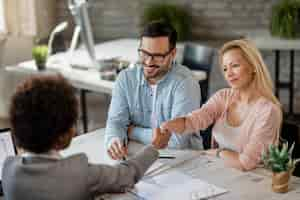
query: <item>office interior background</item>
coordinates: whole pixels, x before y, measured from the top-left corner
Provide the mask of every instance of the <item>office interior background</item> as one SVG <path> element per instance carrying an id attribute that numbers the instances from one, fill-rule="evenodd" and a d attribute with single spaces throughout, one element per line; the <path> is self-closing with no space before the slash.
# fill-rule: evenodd
<path id="1" fill-rule="evenodd" d="M 201 43 L 218 48 L 226 41 L 237 38 L 241 38 L 253 33 L 262 33 L 269 32 L 272 6 L 280 1 L 277 0 L 163 0 L 89 0 L 89 16 L 91 21 L 95 43 L 121 38 L 138 38 L 141 27 L 141 18 L 144 8 L 153 3 L 167 3 L 180 6 L 187 10 L 191 18 L 191 33 L 186 41 Z M 69 9 L 67 0 L 29 0 L 23 1 L 17 0 L 1 1 L 1 3 L 5 2 L 5 10 L 3 6 L 1 18 L 6 17 L 6 28 L 2 22 L 0 28 L 7 31 L 0 36 L 0 128 L 9 127 L 8 116 L 9 99 L 17 84 L 27 76 L 6 71 L 4 67 L 15 65 L 23 61 L 32 60 L 31 49 L 38 41 L 47 43 L 51 30 L 58 24 L 64 21 L 69 23 L 68 29 L 61 33 L 54 39 L 53 52 L 65 51 L 69 48 L 74 26 L 74 21 Z M 89 120 L 89 131 L 105 126 L 108 108 L 110 101 L 110 96 L 105 94 L 89 93 L 87 97 Z M 300 52 L 295 50 L 294 93 L 294 113 L 300 113 Z M 209 86 L 209 95 L 226 85 L 219 68 L 217 56 L 215 56 L 210 75 Z M 284 123 L 283 131 L 288 135 L 293 135 L 298 146 L 300 138 L 299 130 L 300 120 L 295 117 L 286 116 Z M 289 79 L 289 52 L 285 51 L 281 53 L 280 66 L 280 79 L 284 81 Z M 262 50 L 263 57 L 274 79 L 275 60 L 273 51 L 267 50 Z M 288 91 L 283 89 L 280 93 L 280 99 L 286 112 L 288 111 L 289 97 Z M 77 128 L 82 129 L 80 122 Z"/>

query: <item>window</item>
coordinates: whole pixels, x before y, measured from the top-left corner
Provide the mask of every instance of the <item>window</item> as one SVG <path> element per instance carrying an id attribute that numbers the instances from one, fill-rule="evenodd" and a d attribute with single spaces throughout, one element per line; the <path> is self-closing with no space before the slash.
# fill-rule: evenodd
<path id="1" fill-rule="evenodd" d="M 0 0 L 0 33 L 5 33 L 6 31 L 6 27 L 4 13 L 4 0 Z"/>

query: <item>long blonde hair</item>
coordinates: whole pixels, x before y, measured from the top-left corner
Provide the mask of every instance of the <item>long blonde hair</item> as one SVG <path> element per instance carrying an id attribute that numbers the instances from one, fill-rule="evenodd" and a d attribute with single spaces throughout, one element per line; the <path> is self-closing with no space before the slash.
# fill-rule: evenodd
<path id="1" fill-rule="evenodd" d="M 243 56 L 247 61 L 254 69 L 255 74 L 254 78 L 253 83 L 255 87 L 261 95 L 272 102 L 276 105 L 281 109 L 281 104 L 273 92 L 273 85 L 271 77 L 269 71 L 266 66 L 259 51 L 253 43 L 249 40 L 243 39 L 238 39 L 240 40 L 235 40 L 225 43 L 219 52 L 219 62 L 221 66 L 222 64 L 222 59 L 224 54 L 228 51 L 234 49 L 240 49 L 242 53 Z"/>

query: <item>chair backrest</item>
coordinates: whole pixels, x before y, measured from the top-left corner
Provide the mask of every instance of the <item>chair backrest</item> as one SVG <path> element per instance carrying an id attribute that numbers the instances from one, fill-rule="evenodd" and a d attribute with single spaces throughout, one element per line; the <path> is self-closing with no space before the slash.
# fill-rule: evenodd
<path id="1" fill-rule="evenodd" d="M 183 59 L 182 64 L 186 66 L 190 69 L 195 70 L 202 70 L 207 71 L 208 75 L 211 70 L 213 63 L 214 52 L 215 52 L 213 48 L 206 46 L 196 44 L 192 43 L 187 43 L 184 48 Z"/>

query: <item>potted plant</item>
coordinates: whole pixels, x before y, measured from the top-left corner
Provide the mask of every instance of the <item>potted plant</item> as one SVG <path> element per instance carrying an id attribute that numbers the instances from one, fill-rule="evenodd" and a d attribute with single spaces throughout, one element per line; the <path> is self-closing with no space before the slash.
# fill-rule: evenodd
<path id="1" fill-rule="evenodd" d="M 273 36 L 277 36 L 287 38 L 293 38 L 300 37 L 300 6 L 300 0 L 281 0 L 280 2 L 272 7 L 271 26 L 271 33 Z"/>
<path id="2" fill-rule="evenodd" d="M 148 24 L 149 22 L 157 20 L 160 20 L 170 24 L 174 27 L 177 32 L 179 42 L 180 41 L 185 40 L 189 38 L 191 31 L 191 18 L 187 10 L 183 7 L 176 5 L 161 3 L 154 3 L 156 4 L 151 4 L 145 7 L 142 17 L 142 25 Z"/>
<path id="3" fill-rule="evenodd" d="M 46 66 L 46 63 L 48 55 L 48 47 L 45 45 L 38 45 L 34 47 L 33 46 L 32 53 L 33 58 L 35 61 L 35 63 L 39 71 L 40 70 L 45 70 Z"/>
<path id="4" fill-rule="evenodd" d="M 294 169 L 296 164 L 299 160 L 299 159 L 294 160 L 293 158 L 292 160 L 292 153 L 294 146 L 294 142 L 290 149 L 288 149 L 288 144 L 287 142 L 280 145 L 273 145 L 271 144 L 268 149 L 268 152 L 264 152 L 262 155 L 262 159 L 266 167 L 272 170 L 273 173 L 272 178 L 272 188 L 274 192 L 284 193 L 288 191 L 288 185 L 290 177 Z"/>

